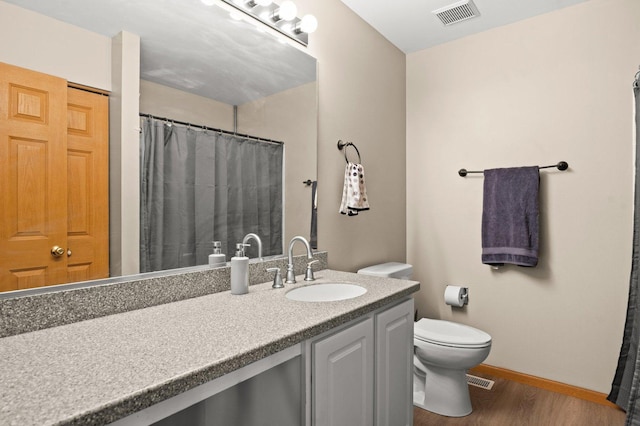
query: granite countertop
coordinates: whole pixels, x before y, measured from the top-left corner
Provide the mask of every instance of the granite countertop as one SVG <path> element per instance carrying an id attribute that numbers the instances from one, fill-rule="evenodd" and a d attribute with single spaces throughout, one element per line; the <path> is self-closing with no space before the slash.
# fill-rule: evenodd
<path id="1" fill-rule="evenodd" d="M 106 424 L 150 406 L 303 341 L 417 291 L 420 287 L 418 282 L 384 278 L 327 270 L 315 272 L 316 281 L 310 285 L 331 281 L 352 282 L 367 288 L 367 293 L 357 298 L 342 301 L 313 303 L 292 301 L 283 296 L 288 290 L 306 284 L 299 276 L 297 284 L 285 284 L 285 289 L 271 289 L 271 282 L 252 286 L 248 294 L 235 296 L 228 291 L 7 337 L 0 340 L 0 425 L 91 424 Z"/>

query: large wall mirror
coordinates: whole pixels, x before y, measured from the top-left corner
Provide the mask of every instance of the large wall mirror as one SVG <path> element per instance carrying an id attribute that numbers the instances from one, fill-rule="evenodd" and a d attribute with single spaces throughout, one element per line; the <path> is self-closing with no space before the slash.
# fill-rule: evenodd
<path id="1" fill-rule="evenodd" d="M 283 238 L 288 241 L 294 235 L 309 236 L 311 216 L 311 188 L 302 182 L 316 179 L 317 107 L 317 61 L 293 42 L 285 42 L 249 22 L 232 18 L 227 10 L 205 4 L 199 0 L 141 0 L 137 1 L 105 0 L 90 3 L 83 0 L 0 0 L 0 7 L 3 13 L 0 23 L 15 23 L 23 19 L 30 20 L 21 27 L 30 27 L 35 34 L 42 30 L 41 37 L 55 38 L 59 27 L 73 26 L 82 28 L 105 38 L 109 42 L 123 31 L 139 37 L 140 58 L 139 75 L 139 114 L 152 114 L 157 120 L 178 126 L 202 126 L 282 142 L 284 146 L 284 199 L 279 201 L 284 205 Z M 42 68 L 30 66 L 31 60 L 15 65 L 55 74 L 55 55 L 42 55 L 35 61 L 48 61 Z M 0 61 L 11 64 L 28 53 L 23 42 L 21 53 L 0 49 Z M 47 27 L 34 28 L 29 14 L 54 19 Z M 140 222 L 138 217 L 121 217 L 117 221 Z M 234 250 L 225 243 L 224 253 L 231 256 Z M 260 229 L 245 229 L 246 233 L 260 233 Z M 92 86 L 91 82 L 75 81 L 69 82 Z M 118 276 L 117 269 L 112 267 L 111 277 Z M 140 199 L 128 199 L 128 203 L 140 203 Z M 111 167 L 109 172 L 114 173 L 119 167 Z M 125 177 L 127 169 L 118 171 Z"/>

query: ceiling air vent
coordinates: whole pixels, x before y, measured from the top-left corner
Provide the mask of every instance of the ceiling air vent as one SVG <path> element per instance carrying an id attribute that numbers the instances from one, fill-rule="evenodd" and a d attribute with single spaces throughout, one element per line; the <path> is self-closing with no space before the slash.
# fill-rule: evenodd
<path id="1" fill-rule="evenodd" d="M 432 11 L 442 22 L 445 25 L 450 25 L 480 16 L 480 14 L 476 6 L 472 0 L 463 0 L 433 11 Z"/>

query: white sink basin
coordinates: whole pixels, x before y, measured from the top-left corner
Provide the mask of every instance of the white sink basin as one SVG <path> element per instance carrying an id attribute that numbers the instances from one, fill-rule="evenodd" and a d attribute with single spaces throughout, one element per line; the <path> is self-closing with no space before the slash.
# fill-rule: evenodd
<path id="1" fill-rule="evenodd" d="M 364 294 L 368 291 L 363 287 L 357 285 L 345 283 L 323 283 L 319 284 L 314 284 L 302 287 L 296 288 L 286 293 L 285 297 L 291 300 L 309 302 L 326 302 L 344 300 L 354 298 Z"/>

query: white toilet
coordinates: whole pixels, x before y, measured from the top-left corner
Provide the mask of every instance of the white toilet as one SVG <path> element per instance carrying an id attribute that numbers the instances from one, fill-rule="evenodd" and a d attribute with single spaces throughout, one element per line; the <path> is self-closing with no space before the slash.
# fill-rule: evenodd
<path id="1" fill-rule="evenodd" d="M 466 378 L 467 370 L 483 362 L 487 357 L 491 348 L 491 336 L 483 331 L 464 325 L 447 321 L 422 318 L 414 326 L 414 404 L 435 413 L 452 417 L 461 417 L 470 414 L 472 410 Z"/>
<path id="2" fill-rule="evenodd" d="M 461 417 L 470 414 L 472 410 L 466 378 L 466 370 L 483 362 L 487 357 L 491 348 L 491 335 L 469 326 L 447 321 L 423 318 L 414 324 L 414 405 L 444 416 Z M 369 275 L 406 279 L 410 279 L 412 274 L 412 265 L 395 262 L 391 262 L 360 269 L 358 273 Z"/>

